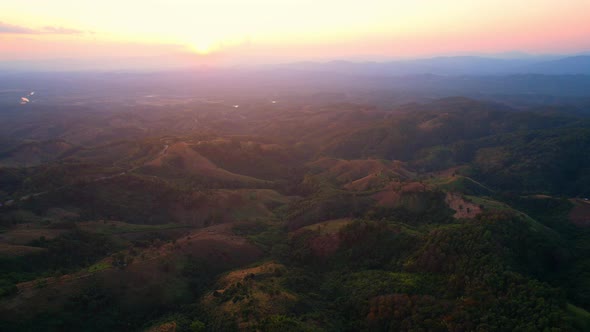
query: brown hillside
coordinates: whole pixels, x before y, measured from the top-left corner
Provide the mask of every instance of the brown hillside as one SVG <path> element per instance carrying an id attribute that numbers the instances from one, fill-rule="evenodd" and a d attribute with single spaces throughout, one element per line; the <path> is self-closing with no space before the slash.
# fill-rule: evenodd
<path id="1" fill-rule="evenodd" d="M 151 303 L 170 304 L 178 300 L 178 296 L 190 291 L 180 277 L 182 273 L 182 263 L 188 258 L 217 269 L 230 269 L 252 263 L 262 257 L 262 251 L 245 239 L 231 233 L 231 225 L 219 225 L 192 232 L 172 243 L 156 243 L 145 249 L 136 249 L 134 254 L 128 251 L 123 252 L 124 256 L 133 258 L 130 264 L 123 269 L 112 266 L 112 257 L 106 258 L 97 264 L 105 267 L 92 271 L 88 268 L 77 273 L 54 278 L 46 278 L 18 284 L 19 293 L 0 302 L 0 319 L 25 319 L 41 312 L 59 311 L 70 297 L 74 296 L 93 283 L 97 282 L 117 296 L 129 310 L 146 305 L 145 298 L 152 299 Z"/>
<path id="2" fill-rule="evenodd" d="M 473 203 L 465 200 L 460 194 L 456 193 L 447 192 L 446 194 L 445 201 L 449 207 L 455 211 L 454 218 L 460 219 L 463 218 L 471 219 L 475 217 L 482 212 L 482 210 L 479 205 Z"/>
<path id="3" fill-rule="evenodd" d="M 199 176 L 222 181 L 255 184 L 265 184 L 266 182 L 255 178 L 233 173 L 218 167 L 212 162 L 191 148 L 191 146 L 184 142 L 178 142 L 163 150 L 158 157 L 146 163 L 144 166 L 139 168 L 140 172 L 152 175 L 170 177 L 177 177 L 189 175 Z"/>
<path id="4" fill-rule="evenodd" d="M 570 201 L 575 205 L 570 212 L 569 217 L 571 221 L 575 224 L 579 226 L 590 226 L 590 202 L 582 199 L 571 199 Z"/>
<path id="5" fill-rule="evenodd" d="M 4 155 L 0 160 L 0 166 L 16 167 L 21 166 L 27 167 L 34 166 L 55 160 L 61 155 L 67 151 L 72 149 L 73 145 L 67 142 L 59 140 L 54 141 L 27 143 L 21 145 Z"/>
<path id="6" fill-rule="evenodd" d="M 375 185 L 379 178 L 386 182 L 391 178 L 404 179 L 411 177 L 412 173 L 407 170 L 402 162 L 371 159 L 365 160 L 345 160 L 330 158 L 324 158 L 311 163 L 307 166 L 317 171 L 319 176 L 331 179 L 339 183 L 343 184 L 350 189 L 357 190 L 366 190 L 371 184 Z"/>

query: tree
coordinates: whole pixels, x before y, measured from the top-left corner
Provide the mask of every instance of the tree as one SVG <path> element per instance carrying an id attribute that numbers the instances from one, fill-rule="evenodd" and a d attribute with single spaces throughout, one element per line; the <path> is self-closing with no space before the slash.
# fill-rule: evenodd
<path id="1" fill-rule="evenodd" d="M 190 331 L 193 332 L 200 332 L 205 331 L 206 326 L 205 325 L 204 323 L 198 320 L 195 320 L 191 322 L 190 327 Z"/>

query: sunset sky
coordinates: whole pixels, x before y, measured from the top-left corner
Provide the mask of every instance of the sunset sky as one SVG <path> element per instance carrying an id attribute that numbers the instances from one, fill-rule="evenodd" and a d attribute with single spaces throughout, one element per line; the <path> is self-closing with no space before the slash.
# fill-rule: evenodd
<path id="1" fill-rule="evenodd" d="M 217 65 L 275 63 L 304 60 L 355 59 L 370 60 L 462 54 L 492 54 L 516 51 L 537 54 L 562 54 L 590 51 L 590 0 L 476 0 L 367 0 L 363 1 L 333 0 L 142 0 L 2 0 L 0 4 L 0 61 L 40 62 L 59 59 L 90 61 L 144 57 L 154 59 L 165 67 L 166 61 L 191 65 Z"/>

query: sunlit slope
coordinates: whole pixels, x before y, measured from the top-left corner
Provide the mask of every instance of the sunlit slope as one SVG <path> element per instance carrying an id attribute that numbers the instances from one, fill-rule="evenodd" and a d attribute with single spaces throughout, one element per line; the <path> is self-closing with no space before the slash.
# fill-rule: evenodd
<path id="1" fill-rule="evenodd" d="M 179 142 L 173 144 L 165 149 L 161 154 L 154 159 L 145 163 L 144 166 L 137 169 L 139 173 L 158 176 L 166 178 L 177 178 L 186 179 L 192 177 L 204 178 L 207 181 L 218 181 L 228 183 L 234 183 L 252 186 L 268 184 L 264 181 L 242 175 L 232 173 L 218 167 L 209 160 L 201 155 L 184 142 Z"/>

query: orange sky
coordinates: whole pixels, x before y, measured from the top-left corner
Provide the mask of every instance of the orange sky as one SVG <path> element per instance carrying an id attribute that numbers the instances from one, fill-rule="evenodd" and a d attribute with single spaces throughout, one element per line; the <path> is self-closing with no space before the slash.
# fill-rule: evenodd
<path id="1" fill-rule="evenodd" d="M 412 1 L 380 0 L 353 1 L 349 0 L 144 0 L 76 0 L 5 0 L 0 3 L 0 61 L 40 61 L 65 58 L 78 60 L 149 57 L 165 66 L 177 64 L 188 65 L 211 64 L 215 65 L 271 63 L 306 60 L 350 59 L 379 60 L 390 58 L 476 53 L 497 53 L 515 51 L 534 53 L 574 53 L 590 51 L 590 0 L 520 0 L 416 0 Z"/>

